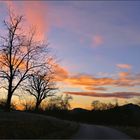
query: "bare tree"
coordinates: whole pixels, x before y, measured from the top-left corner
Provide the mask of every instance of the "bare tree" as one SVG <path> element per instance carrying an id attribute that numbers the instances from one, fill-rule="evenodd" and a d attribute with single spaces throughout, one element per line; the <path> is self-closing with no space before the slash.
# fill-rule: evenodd
<path id="1" fill-rule="evenodd" d="M 53 78 L 52 74 L 53 75 L 52 71 L 50 71 L 50 68 L 47 72 L 47 67 L 45 71 L 43 70 L 39 70 L 36 72 L 33 73 L 35 74 L 31 74 L 28 81 L 28 85 L 26 87 L 26 91 L 28 92 L 35 97 L 36 101 L 35 110 L 38 110 L 40 105 L 42 101 L 48 97 L 54 96 L 56 92 L 54 91 L 57 90 L 55 82 L 54 83 Z"/>
<path id="2" fill-rule="evenodd" d="M 42 55 L 45 54 L 47 49 L 46 50 L 47 45 L 42 44 L 41 42 L 37 42 L 34 40 L 35 32 L 34 30 L 30 30 L 29 34 L 23 32 L 23 16 L 19 16 L 10 11 L 9 14 L 9 18 L 8 20 L 4 20 L 4 25 L 6 28 L 6 34 L 3 36 L 1 36 L 0 49 L 0 68 L 1 66 L 0 73 L 0 78 L 6 80 L 7 85 L 2 87 L 7 90 L 7 94 L 6 109 L 7 111 L 10 110 L 10 105 L 12 96 L 17 88 L 19 87 L 24 80 L 28 78 L 28 77 L 32 72 L 35 69 L 39 67 L 43 67 L 44 66 L 44 62 L 42 59 L 46 57 Z"/>

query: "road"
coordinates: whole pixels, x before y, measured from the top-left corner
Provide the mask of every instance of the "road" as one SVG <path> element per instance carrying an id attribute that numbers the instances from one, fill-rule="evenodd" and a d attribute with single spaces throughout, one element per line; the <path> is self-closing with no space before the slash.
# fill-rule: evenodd
<path id="1" fill-rule="evenodd" d="M 103 126 L 96 125 L 80 124 L 78 132 L 71 137 L 73 139 L 132 139 L 129 136 L 115 129 Z"/>

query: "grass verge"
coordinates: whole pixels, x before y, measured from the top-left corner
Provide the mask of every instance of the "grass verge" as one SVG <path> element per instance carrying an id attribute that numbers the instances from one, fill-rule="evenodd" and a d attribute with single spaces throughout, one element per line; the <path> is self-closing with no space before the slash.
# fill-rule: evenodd
<path id="1" fill-rule="evenodd" d="M 140 139 L 140 126 L 109 126 L 116 129 L 122 132 L 123 132 L 128 135 L 132 138 L 136 139 Z"/>

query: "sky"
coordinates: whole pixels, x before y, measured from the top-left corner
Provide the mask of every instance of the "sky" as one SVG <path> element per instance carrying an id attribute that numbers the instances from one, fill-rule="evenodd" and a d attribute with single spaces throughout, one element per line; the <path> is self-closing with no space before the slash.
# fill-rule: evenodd
<path id="1" fill-rule="evenodd" d="M 57 81 L 60 88 L 59 93 L 69 94 L 73 96 L 72 107 L 90 108 L 92 100 L 99 100 L 103 102 L 113 102 L 117 99 L 121 105 L 122 104 L 130 102 L 135 103 L 140 97 L 140 62 L 139 64 L 140 57 L 140 16 L 139 17 L 140 10 L 140 1 L 25 1 L 0 1 L 0 21 L 1 21 L 7 17 L 7 8 L 9 5 L 14 9 L 16 13 L 24 15 L 27 23 L 26 26 L 35 25 L 38 32 L 37 40 L 44 40 L 49 43 L 52 53 L 59 59 Z M 4 30 L 2 22 L 0 22 L 0 33 Z"/>

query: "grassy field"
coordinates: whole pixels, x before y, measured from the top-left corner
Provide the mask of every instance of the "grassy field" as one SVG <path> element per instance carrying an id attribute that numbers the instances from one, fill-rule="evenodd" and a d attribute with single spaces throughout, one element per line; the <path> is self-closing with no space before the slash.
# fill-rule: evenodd
<path id="1" fill-rule="evenodd" d="M 35 114 L 22 112 L 14 112 L 16 111 L 10 112 L 6 112 L 0 111 L 0 139 L 5 138 L 26 138 L 24 139 L 31 138 L 69 138 L 72 134 L 76 132 L 78 128 L 78 124 L 74 122 L 67 121 L 61 120 L 51 117 Z"/>
<path id="2" fill-rule="evenodd" d="M 140 139 L 140 126 L 108 126 L 114 128 L 125 133 L 131 137 L 132 138 L 136 139 Z"/>

